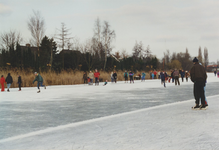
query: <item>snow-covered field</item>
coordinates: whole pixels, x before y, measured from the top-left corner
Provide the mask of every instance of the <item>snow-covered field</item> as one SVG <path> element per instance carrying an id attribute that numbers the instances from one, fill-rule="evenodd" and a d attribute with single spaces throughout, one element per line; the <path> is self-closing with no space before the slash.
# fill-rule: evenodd
<path id="1" fill-rule="evenodd" d="M 21 92 L 16 89 L 11 89 L 11 92 L 0 92 L 0 150 L 12 149 L 27 150 L 51 149 L 86 150 L 100 150 L 104 149 L 108 150 L 139 149 L 145 150 L 158 149 L 176 150 L 180 149 L 184 150 L 191 149 L 219 149 L 219 95 L 218 86 L 219 80 L 212 73 L 208 75 L 208 82 L 206 88 L 206 94 L 209 105 L 208 110 L 192 110 L 191 107 L 194 106 L 193 89 L 193 83 L 184 81 L 179 87 L 172 83 L 167 83 L 166 89 L 161 85 L 160 80 L 148 80 L 144 82 L 137 81 L 133 84 L 121 82 L 115 84 L 109 83 L 105 86 L 101 82 L 99 86 L 78 85 L 60 86 L 48 86 L 46 90 L 42 88 L 41 93 L 36 93 L 38 88 L 22 88 Z"/>

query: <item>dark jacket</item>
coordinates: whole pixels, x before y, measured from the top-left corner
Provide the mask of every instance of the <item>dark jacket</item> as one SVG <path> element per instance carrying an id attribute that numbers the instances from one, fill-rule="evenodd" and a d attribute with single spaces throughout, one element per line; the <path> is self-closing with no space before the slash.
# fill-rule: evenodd
<path id="1" fill-rule="evenodd" d="M 185 74 L 185 72 L 183 70 L 181 73 L 181 77 L 184 78 Z"/>
<path id="2" fill-rule="evenodd" d="M 43 82 L 43 79 L 41 75 L 39 73 L 35 78 L 33 82 L 34 84 L 35 81 L 39 82 Z"/>
<path id="3" fill-rule="evenodd" d="M 206 72 L 204 67 L 198 63 L 195 63 L 193 67 L 191 68 L 190 73 L 191 78 L 192 82 L 201 81 L 202 81 L 206 82 L 207 76 Z"/>
<path id="4" fill-rule="evenodd" d="M 160 75 L 161 81 L 165 81 L 165 74 L 162 72 L 160 72 Z"/>
<path id="5" fill-rule="evenodd" d="M 5 80 L 7 83 L 8 85 L 9 83 L 12 84 L 13 82 L 13 80 L 9 72 L 8 75 Z"/>
<path id="6" fill-rule="evenodd" d="M 21 84 L 22 83 L 21 76 L 19 76 L 18 79 L 18 84 Z"/>
<path id="7" fill-rule="evenodd" d="M 83 74 L 83 79 L 86 80 L 87 78 L 87 74 L 85 74 L 87 73 Z"/>
<path id="8" fill-rule="evenodd" d="M 113 73 L 113 78 L 116 79 L 117 79 L 117 73 Z"/>

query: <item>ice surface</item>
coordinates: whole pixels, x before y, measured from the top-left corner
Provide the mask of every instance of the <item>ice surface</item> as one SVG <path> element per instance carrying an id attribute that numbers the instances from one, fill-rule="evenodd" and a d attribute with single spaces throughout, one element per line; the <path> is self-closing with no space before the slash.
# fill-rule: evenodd
<path id="1" fill-rule="evenodd" d="M 194 111 L 190 108 L 194 105 L 193 94 L 193 84 L 191 81 L 181 83 L 181 86 L 176 86 L 172 83 L 167 83 L 167 89 L 161 85 L 160 80 L 148 80 L 144 82 L 137 81 L 133 84 L 121 82 L 114 84 L 109 83 L 104 87 L 102 82 L 99 86 L 78 85 L 64 86 L 49 86 L 46 90 L 42 89 L 40 94 L 36 93 L 37 88 L 23 88 L 21 93 L 15 89 L 11 89 L 11 92 L 6 92 L 0 93 L 0 149 L 193 149 L 194 144 L 196 149 L 219 149 L 217 142 L 219 139 L 219 135 L 217 131 L 216 125 L 219 121 L 218 116 L 218 97 L 219 99 L 218 85 L 219 79 L 212 74 L 208 74 L 208 82 L 206 88 L 206 94 L 209 104 L 209 109 L 205 111 Z"/>

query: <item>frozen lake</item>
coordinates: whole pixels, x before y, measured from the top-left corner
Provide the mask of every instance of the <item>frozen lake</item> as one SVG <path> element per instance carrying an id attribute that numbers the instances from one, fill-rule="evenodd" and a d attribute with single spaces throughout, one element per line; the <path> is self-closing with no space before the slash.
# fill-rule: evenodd
<path id="1" fill-rule="evenodd" d="M 149 80 L 145 82 L 137 81 L 133 84 L 121 82 L 115 84 L 109 83 L 104 87 L 102 82 L 99 86 L 78 85 L 62 86 L 48 86 L 46 90 L 42 89 L 40 94 L 36 93 L 37 89 L 35 88 L 23 88 L 21 93 L 16 90 L 18 89 L 11 89 L 11 92 L 0 93 L 0 140 L 50 128 L 84 121 L 102 117 L 134 111 L 161 105 L 185 101 L 193 99 L 193 83 L 190 81 L 181 83 L 181 85 L 176 87 L 174 83 L 167 83 L 167 88 L 165 88 L 160 84 L 160 80 Z M 210 74 L 210 78 L 206 87 L 206 96 L 211 96 L 219 94 L 218 89 L 218 79 Z"/>

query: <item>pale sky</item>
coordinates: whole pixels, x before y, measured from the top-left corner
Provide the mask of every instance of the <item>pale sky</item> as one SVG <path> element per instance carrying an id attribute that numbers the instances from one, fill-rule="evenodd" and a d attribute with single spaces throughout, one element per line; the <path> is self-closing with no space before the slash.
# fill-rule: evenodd
<path id="1" fill-rule="evenodd" d="M 113 43 L 114 48 L 112 52 L 121 51 L 126 48 L 127 53 L 131 55 L 134 46 L 136 41 L 142 41 L 145 49 L 149 45 L 153 55 L 156 55 L 160 60 L 163 56 L 163 53 L 168 49 L 172 55 L 173 52 L 185 52 L 187 47 L 191 56 L 197 56 L 199 47 L 201 47 L 203 54 L 205 46 L 208 50 L 210 62 L 219 60 L 219 0 L 0 0 L 0 33 L 8 32 L 11 30 L 19 31 L 24 39 L 23 44 L 28 43 L 31 36 L 30 32 L 27 27 L 28 18 L 33 14 L 33 10 L 40 11 L 41 15 L 45 20 L 46 28 L 45 34 L 50 37 L 54 36 L 57 28 L 60 29 L 62 22 L 66 24 L 66 27 L 71 29 L 72 36 L 79 38 L 81 43 L 85 43 L 85 41 L 93 36 L 94 23 L 98 16 L 101 21 L 107 21 L 111 24 L 111 29 L 115 30 L 116 38 Z"/>

